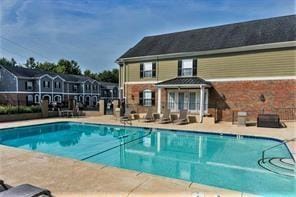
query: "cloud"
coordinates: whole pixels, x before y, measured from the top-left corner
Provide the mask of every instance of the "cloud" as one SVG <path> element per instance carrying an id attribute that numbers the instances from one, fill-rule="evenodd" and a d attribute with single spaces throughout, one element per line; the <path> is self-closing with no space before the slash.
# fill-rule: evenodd
<path id="1" fill-rule="evenodd" d="M 131 47 L 144 36 L 170 32 L 234 22 L 281 15 L 290 14 L 294 12 L 292 3 L 288 0 L 277 1 L 275 0 L 264 0 L 260 1 L 250 0 L 243 1 L 229 0 L 222 1 L 218 0 L 205 1 L 181 0 L 168 1 L 160 0 L 153 0 L 149 1 L 133 0 L 128 1 L 120 0 L 100 1 L 82 0 L 84 1 L 66 0 L 60 0 L 56 1 L 46 0 L 1 0 L 1 27 L 0 34 L 45 56 L 47 60 L 56 61 L 61 58 L 67 58 L 77 60 L 84 69 L 88 68 L 94 71 L 98 71 L 116 66 L 114 60 Z M 26 57 L 33 56 L 38 60 L 44 61 L 44 58 L 27 50 L 22 49 L 2 39 L 0 43 L 1 47 L 0 56 L 14 57 L 19 61 L 24 62 Z"/>

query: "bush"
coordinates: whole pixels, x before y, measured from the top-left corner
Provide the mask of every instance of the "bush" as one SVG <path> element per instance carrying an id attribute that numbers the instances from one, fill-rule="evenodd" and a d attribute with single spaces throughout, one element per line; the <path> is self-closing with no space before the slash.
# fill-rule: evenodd
<path id="1" fill-rule="evenodd" d="M 0 105 L 0 114 L 10 114 L 27 113 L 32 113 L 41 112 L 41 110 L 40 106 L 20 106 L 4 105 Z"/>

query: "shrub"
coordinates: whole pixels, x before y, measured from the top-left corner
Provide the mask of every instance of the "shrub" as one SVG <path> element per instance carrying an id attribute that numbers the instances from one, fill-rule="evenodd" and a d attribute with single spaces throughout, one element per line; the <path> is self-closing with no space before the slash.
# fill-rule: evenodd
<path id="1" fill-rule="evenodd" d="M 41 110 L 40 106 L 21 106 L 5 105 L 0 105 L 0 114 L 10 114 L 27 113 L 32 113 L 41 112 Z"/>

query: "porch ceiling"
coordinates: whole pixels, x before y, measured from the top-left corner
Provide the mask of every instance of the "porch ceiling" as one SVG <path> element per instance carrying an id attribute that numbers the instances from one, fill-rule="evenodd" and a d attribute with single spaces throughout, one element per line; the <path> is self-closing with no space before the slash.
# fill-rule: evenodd
<path id="1" fill-rule="evenodd" d="M 202 86 L 207 87 L 211 87 L 211 83 L 199 77 L 177 77 L 175 78 L 164 81 L 161 82 L 156 84 L 157 87 L 200 87 Z"/>

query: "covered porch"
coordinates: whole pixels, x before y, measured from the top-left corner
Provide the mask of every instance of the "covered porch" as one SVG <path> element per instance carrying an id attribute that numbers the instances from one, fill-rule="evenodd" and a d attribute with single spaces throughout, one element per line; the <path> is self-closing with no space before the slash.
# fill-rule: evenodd
<path id="1" fill-rule="evenodd" d="M 188 113 L 199 114 L 199 122 L 203 122 L 203 116 L 208 113 L 208 104 L 209 88 L 211 87 L 210 83 L 198 77 L 178 77 L 172 79 L 161 82 L 156 84 L 157 90 L 157 113 L 161 113 L 162 108 L 168 108 L 172 112 L 178 112 L 182 110 L 188 110 Z M 166 91 L 166 98 L 162 98 L 162 91 Z"/>

